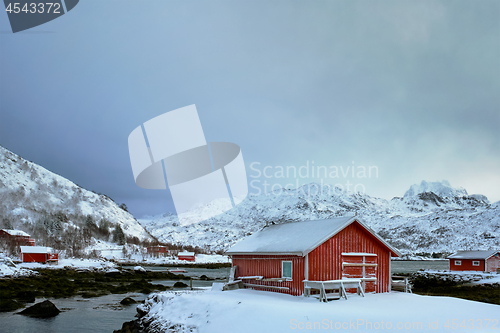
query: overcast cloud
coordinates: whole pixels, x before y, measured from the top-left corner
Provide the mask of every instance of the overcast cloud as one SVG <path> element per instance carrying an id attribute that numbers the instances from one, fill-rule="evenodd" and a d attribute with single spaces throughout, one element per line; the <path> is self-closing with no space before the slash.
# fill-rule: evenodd
<path id="1" fill-rule="evenodd" d="M 462 186 L 470 193 L 481 193 L 498 202 L 500 197 L 500 1 L 237 1 L 85 0 L 63 17 L 25 32 L 11 34 L 6 13 L 0 15 L 0 145 L 61 175 L 90 190 L 107 194 L 118 202 L 125 202 L 136 217 L 173 210 L 169 191 L 144 190 L 135 185 L 128 156 L 127 137 L 134 128 L 157 115 L 196 103 L 207 141 L 232 141 L 241 147 L 249 176 L 257 174 L 249 166 L 301 166 L 309 163 L 318 166 L 377 166 L 379 177 L 347 179 L 362 186 L 368 194 L 388 199 L 402 195 L 414 182 L 448 179 L 452 186 Z M 345 183 L 346 179 L 323 179 L 328 183 Z M 269 181 L 285 185 L 290 179 L 275 179 Z M 311 177 L 299 182 L 322 181 Z"/>

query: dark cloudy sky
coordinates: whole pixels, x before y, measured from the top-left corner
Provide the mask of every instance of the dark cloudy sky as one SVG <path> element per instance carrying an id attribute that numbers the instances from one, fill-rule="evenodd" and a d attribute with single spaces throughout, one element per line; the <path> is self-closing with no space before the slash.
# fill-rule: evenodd
<path id="1" fill-rule="evenodd" d="M 386 1 L 254 1 L 85 0 L 60 18 L 25 32 L 11 34 L 6 12 L 0 15 L 0 145 L 61 175 L 90 190 L 107 194 L 120 203 L 125 202 L 137 217 L 173 210 L 169 192 L 140 189 L 135 185 L 128 155 L 127 138 L 131 131 L 142 123 L 162 113 L 196 103 L 207 141 L 225 141 L 237 143 L 242 149 L 249 179 L 283 185 L 296 179 L 252 177 L 258 175 L 249 165 L 262 171 L 263 167 L 292 166 L 298 168 L 305 165 L 347 167 L 377 166 L 379 177 L 364 178 L 356 177 L 324 178 L 323 182 L 334 184 L 361 184 L 368 194 L 388 199 L 402 195 L 414 183 L 447 179 L 454 186 L 487 195 L 492 202 L 500 199 L 500 1 Z M 300 184 L 322 180 L 311 176 L 299 179 Z"/>

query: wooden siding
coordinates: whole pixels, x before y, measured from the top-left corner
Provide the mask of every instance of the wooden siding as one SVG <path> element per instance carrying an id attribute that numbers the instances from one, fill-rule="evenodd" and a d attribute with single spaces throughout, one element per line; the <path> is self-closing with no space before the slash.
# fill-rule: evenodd
<path id="1" fill-rule="evenodd" d="M 44 253 L 22 253 L 22 261 L 25 262 L 35 262 L 42 263 L 47 262 L 48 258 L 48 254 Z"/>
<path id="2" fill-rule="evenodd" d="M 500 257 L 495 255 L 496 256 L 490 257 L 492 258 L 487 259 L 486 270 L 489 272 L 497 272 L 498 269 L 500 269 Z"/>
<path id="3" fill-rule="evenodd" d="M 377 278 L 378 263 L 377 256 L 350 255 L 342 256 L 342 262 L 341 266 L 342 272 L 342 278 Z M 376 292 L 376 281 L 364 281 L 363 285 L 365 292 Z"/>
<path id="4" fill-rule="evenodd" d="M 297 296 L 303 294 L 304 266 L 304 257 L 288 255 L 232 255 L 232 264 L 237 267 L 235 274 L 235 279 L 239 279 L 239 277 L 252 276 L 261 276 L 265 279 L 282 277 L 282 261 L 292 261 L 292 281 L 277 282 L 275 281 L 266 281 L 250 279 L 243 279 L 243 282 L 265 286 L 287 287 L 289 290 L 278 290 L 262 287 L 256 287 L 252 289 L 280 292 Z"/>
<path id="5" fill-rule="evenodd" d="M 376 276 L 377 280 L 375 288 L 375 292 L 390 292 L 390 250 L 355 221 L 348 226 L 333 237 L 329 239 L 309 253 L 308 264 L 309 280 L 318 281 L 333 280 L 342 278 L 342 253 L 349 252 L 372 253 L 377 255 L 377 265 Z"/>
<path id="6" fill-rule="evenodd" d="M 449 259 L 450 269 L 452 271 L 481 271 L 481 272 L 485 271 L 485 260 L 483 259 L 455 259 L 451 258 L 453 259 Z M 473 266 L 472 262 L 474 261 L 478 261 L 479 262 L 479 266 Z M 462 265 L 455 265 L 455 261 L 460 261 Z"/>

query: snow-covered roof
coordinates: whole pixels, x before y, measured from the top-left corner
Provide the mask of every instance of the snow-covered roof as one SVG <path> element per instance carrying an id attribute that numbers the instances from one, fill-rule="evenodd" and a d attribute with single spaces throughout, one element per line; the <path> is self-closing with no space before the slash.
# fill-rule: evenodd
<path id="1" fill-rule="evenodd" d="M 20 246 L 22 254 L 23 253 L 52 253 L 52 248 L 48 247 L 38 246 Z"/>
<path id="2" fill-rule="evenodd" d="M 29 234 L 25 232 L 20 230 L 2 229 L 2 230 L 10 235 L 15 236 L 23 236 L 27 237 L 31 236 Z"/>
<path id="3" fill-rule="evenodd" d="M 193 252 L 182 252 L 178 253 L 178 256 L 193 256 L 196 254 Z"/>
<path id="4" fill-rule="evenodd" d="M 231 247 L 226 253 L 227 255 L 246 254 L 287 254 L 304 256 L 311 251 L 355 221 L 356 221 L 376 238 L 384 244 L 395 255 L 400 256 L 400 252 L 385 241 L 371 229 L 364 224 L 357 216 L 345 217 L 311 221 L 297 222 L 287 223 L 269 226 L 248 237 Z"/>
<path id="5" fill-rule="evenodd" d="M 487 259 L 493 256 L 498 253 L 500 253 L 500 251 L 494 250 L 489 250 L 487 251 L 459 251 L 456 253 L 448 257 L 448 259 Z"/>

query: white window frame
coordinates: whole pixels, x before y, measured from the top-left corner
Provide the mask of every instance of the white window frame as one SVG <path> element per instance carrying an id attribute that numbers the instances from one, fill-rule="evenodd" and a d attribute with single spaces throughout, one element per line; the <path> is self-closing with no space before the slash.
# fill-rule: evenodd
<path id="1" fill-rule="evenodd" d="M 286 279 L 288 280 L 292 280 L 293 278 L 293 262 L 288 260 L 284 260 L 280 263 L 282 263 L 282 266 L 281 277 Z M 292 276 L 284 276 L 284 264 L 286 263 L 290 263 L 290 275 Z"/>
<path id="2" fill-rule="evenodd" d="M 480 266 L 480 261 L 472 261 L 472 265 L 475 266 Z"/>
<path id="3" fill-rule="evenodd" d="M 454 265 L 459 266 L 461 266 L 461 260 L 455 260 L 454 263 Z"/>

